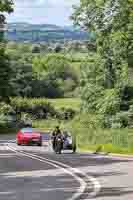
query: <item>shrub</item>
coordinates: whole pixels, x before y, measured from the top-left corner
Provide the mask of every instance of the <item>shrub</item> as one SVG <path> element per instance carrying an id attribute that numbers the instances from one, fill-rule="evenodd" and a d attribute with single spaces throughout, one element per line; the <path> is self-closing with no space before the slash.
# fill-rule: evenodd
<path id="1" fill-rule="evenodd" d="M 71 119 L 75 116 L 76 112 L 74 109 L 70 108 L 61 107 L 59 108 L 55 108 L 55 106 L 47 100 L 43 98 L 35 98 L 31 99 L 25 98 L 13 98 L 11 101 L 12 106 L 15 108 L 16 113 L 28 113 L 32 119 L 46 119 L 50 117 L 51 117 L 63 120 Z"/>

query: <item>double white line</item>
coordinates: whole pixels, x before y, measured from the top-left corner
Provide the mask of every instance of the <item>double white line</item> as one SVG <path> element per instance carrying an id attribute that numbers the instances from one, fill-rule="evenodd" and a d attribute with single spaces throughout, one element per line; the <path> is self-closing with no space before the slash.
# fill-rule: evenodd
<path id="1" fill-rule="evenodd" d="M 28 153 L 23 151 L 18 151 L 12 147 L 8 144 L 7 144 L 9 149 L 17 154 L 28 157 L 28 158 L 32 159 L 37 160 L 43 163 L 46 163 L 56 168 L 60 169 L 64 171 L 64 173 L 68 174 L 74 178 L 78 183 L 79 181 L 80 187 L 78 189 L 71 198 L 70 198 L 66 200 L 79 200 L 81 196 L 85 193 L 86 193 L 87 189 L 91 187 L 92 192 L 90 192 L 87 194 L 87 198 L 95 197 L 100 191 L 101 188 L 99 182 L 93 177 L 86 174 L 75 168 L 73 168 L 70 166 L 57 161 L 56 161 L 42 157 L 35 154 Z"/>

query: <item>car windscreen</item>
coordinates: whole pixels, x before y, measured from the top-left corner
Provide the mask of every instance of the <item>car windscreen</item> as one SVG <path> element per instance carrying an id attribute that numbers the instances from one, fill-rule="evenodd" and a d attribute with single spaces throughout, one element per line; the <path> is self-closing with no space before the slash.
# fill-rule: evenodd
<path id="1" fill-rule="evenodd" d="M 22 134 L 23 133 L 27 133 L 30 134 L 31 133 L 32 134 L 33 133 L 33 129 L 31 128 L 25 128 L 21 129 Z"/>

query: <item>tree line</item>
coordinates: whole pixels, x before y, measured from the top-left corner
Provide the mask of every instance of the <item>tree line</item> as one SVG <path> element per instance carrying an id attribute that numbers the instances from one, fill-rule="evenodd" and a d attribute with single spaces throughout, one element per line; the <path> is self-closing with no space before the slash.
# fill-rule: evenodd
<path id="1" fill-rule="evenodd" d="M 59 50 L 59 46 L 52 52 L 44 48 L 40 44 L 22 43 L 11 42 L 7 42 L 5 47 L 3 48 L 4 52 L 4 55 L 2 54 L 1 64 L 3 67 L 3 73 L 1 70 L 1 84 L 0 89 L 1 93 L 0 97 L 14 97 L 18 96 L 23 97 L 41 97 L 50 98 L 69 97 L 77 96 L 78 92 L 77 91 L 79 87 L 79 73 L 75 63 L 74 62 L 80 60 L 73 60 L 69 54 L 65 55 L 63 51 Z M 2 94 L 2 87 L 4 88 Z M 3 58 L 3 65 L 2 63 Z M 2 66 L 1 69 L 2 71 Z"/>

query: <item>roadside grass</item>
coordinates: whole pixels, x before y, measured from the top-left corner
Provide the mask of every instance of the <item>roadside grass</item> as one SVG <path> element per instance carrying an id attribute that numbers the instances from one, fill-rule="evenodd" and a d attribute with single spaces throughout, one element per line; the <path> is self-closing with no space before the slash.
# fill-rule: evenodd
<path id="1" fill-rule="evenodd" d="M 76 74 L 78 78 L 80 78 L 81 72 L 81 66 L 82 62 L 72 62 L 71 65 L 73 69 L 74 69 Z"/>
<path id="2" fill-rule="evenodd" d="M 83 129 L 79 130 L 77 135 L 78 139 L 77 140 L 79 149 L 84 152 L 84 151 L 88 151 L 91 150 L 95 152 L 97 152 L 95 151 L 109 153 L 128 154 L 133 154 L 133 130 L 125 129 L 88 129 L 84 130 Z"/>
<path id="3" fill-rule="evenodd" d="M 101 150 L 97 152 L 99 153 L 103 153 L 108 154 L 112 153 L 117 154 L 122 154 L 126 155 L 125 154 L 129 155 L 133 155 L 133 147 L 131 148 L 123 148 L 116 146 L 115 146 L 111 144 L 103 144 L 91 145 L 89 144 L 85 146 L 81 144 L 79 144 L 78 147 L 81 152 L 90 152 L 88 151 L 95 153 L 100 146 Z"/>
<path id="4" fill-rule="evenodd" d="M 16 132 L 20 129 L 16 128 L 7 128 L 5 127 L 1 128 L 0 126 L 0 134 L 13 134 L 18 133 Z"/>
<path id="5" fill-rule="evenodd" d="M 133 155 L 133 130 L 131 129 L 97 129 L 83 127 L 80 123 L 81 122 L 69 121 L 62 121 L 54 120 L 49 120 L 34 121 L 32 126 L 43 130 L 53 130 L 56 125 L 60 125 L 61 129 L 65 129 L 70 131 L 73 135 L 76 135 L 78 149 L 82 152 L 86 152 L 91 151 L 96 152 L 99 148 L 99 152 L 108 153 L 126 154 L 130 154 Z"/>

